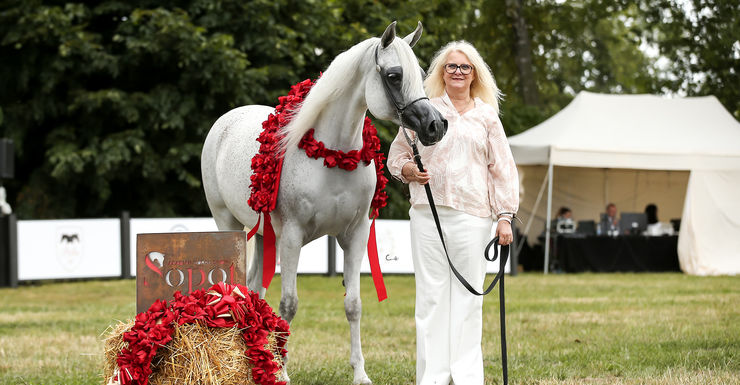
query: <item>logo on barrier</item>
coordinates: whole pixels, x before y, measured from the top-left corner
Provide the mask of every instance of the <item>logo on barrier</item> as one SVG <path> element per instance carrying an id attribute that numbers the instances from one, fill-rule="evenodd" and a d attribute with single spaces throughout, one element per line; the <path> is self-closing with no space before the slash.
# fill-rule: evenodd
<path id="1" fill-rule="evenodd" d="M 68 272 L 73 272 L 80 266 L 83 260 L 82 229 L 78 227 L 59 227 L 56 232 L 57 260 L 61 267 Z"/>
<path id="2" fill-rule="evenodd" d="M 179 291 L 186 295 L 196 290 L 209 287 L 219 282 L 246 285 L 246 232 L 214 232 L 196 233 L 180 232 L 178 233 L 143 234 L 137 235 L 137 313 L 144 311 L 157 299 L 170 300 L 174 292 Z"/>

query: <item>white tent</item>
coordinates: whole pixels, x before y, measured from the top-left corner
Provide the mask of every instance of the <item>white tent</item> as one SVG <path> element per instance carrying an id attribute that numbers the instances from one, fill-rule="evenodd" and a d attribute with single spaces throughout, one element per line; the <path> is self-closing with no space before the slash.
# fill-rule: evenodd
<path id="1" fill-rule="evenodd" d="M 679 237 L 679 259 L 682 270 L 691 274 L 740 274 L 740 155 L 740 124 L 724 108 L 714 96 L 670 99 L 651 95 L 611 95 L 580 92 L 568 106 L 543 123 L 509 139 L 513 154 L 522 174 L 524 196 L 521 209 L 529 212 L 530 218 L 544 217 L 548 231 L 552 212 L 553 184 L 557 185 L 555 195 L 559 204 L 567 203 L 578 208 L 573 210 L 575 215 L 597 217 L 607 202 L 615 202 L 622 211 L 643 211 L 645 203 L 658 203 L 660 217 L 683 217 Z M 544 216 L 534 210 L 544 189 L 544 181 L 537 195 L 538 179 L 547 175 L 547 208 Z M 549 255 L 549 231 L 546 232 L 546 261 Z"/>

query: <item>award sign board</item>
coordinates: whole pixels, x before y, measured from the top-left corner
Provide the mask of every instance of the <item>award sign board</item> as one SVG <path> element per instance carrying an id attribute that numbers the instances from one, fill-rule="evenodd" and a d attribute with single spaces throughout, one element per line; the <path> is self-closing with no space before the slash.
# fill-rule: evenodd
<path id="1" fill-rule="evenodd" d="M 169 301 L 177 290 L 185 296 L 197 290 L 210 287 L 219 282 L 246 285 L 246 250 L 247 244 L 246 233 L 242 231 L 225 231 L 223 232 L 188 232 L 145 234 L 138 234 L 136 251 L 137 313 L 145 312 L 158 299 Z"/>

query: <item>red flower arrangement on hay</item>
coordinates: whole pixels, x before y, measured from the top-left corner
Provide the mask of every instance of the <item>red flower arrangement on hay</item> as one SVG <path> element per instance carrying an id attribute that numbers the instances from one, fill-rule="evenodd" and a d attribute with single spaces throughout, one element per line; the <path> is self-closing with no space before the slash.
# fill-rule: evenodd
<path id="1" fill-rule="evenodd" d="M 152 362 L 159 348 L 164 346 L 173 339 L 173 334 L 177 325 L 198 323 L 213 328 L 238 328 L 248 348 L 244 353 L 252 365 L 252 378 L 255 384 L 264 385 L 282 385 L 286 384 L 277 380 L 278 367 L 273 352 L 268 347 L 268 337 L 272 332 L 276 337 L 276 349 L 282 357 L 286 354 L 285 344 L 290 333 L 288 323 L 275 314 L 269 305 L 255 293 L 240 285 L 230 285 L 220 282 L 209 289 L 198 290 L 187 296 L 177 292 L 169 303 L 158 299 L 146 312 L 138 314 L 131 329 L 123 333 L 123 341 L 129 344 L 118 355 L 116 361 L 118 369 L 115 381 L 123 385 L 147 385 L 152 371 Z"/>

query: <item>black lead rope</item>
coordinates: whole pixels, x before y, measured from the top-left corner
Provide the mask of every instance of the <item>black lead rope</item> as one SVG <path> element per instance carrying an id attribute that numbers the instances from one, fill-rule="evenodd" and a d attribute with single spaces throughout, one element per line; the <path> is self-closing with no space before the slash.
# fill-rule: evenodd
<path id="1" fill-rule="evenodd" d="M 504 275 L 505 265 L 508 259 L 509 253 L 509 245 L 501 246 L 501 255 L 499 271 L 494 279 L 485 291 L 481 293 L 474 289 L 470 283 L 459 273 L 453 264 L 448 253 L 436 208 L 431 191 L 429 183 L 424 186 L 440 239 L 442 243 L 449 265 L 453 273 L 462 285 L 471 293 L 478 296 L 483 296 L 489 294 L 499 280 L 500 282 L 499 288 L 500 310 L 501 340 L 503 384 L 508 385 L 507 360 L 506 340 L 505 321 L 505 298 Z M 484 257 L 487 261 L 494 262 L 498 257 L 498 250 L 494 245 L 498 245 L 499 237 L 495 237 L 487 245 L 484 252 Z M 420 171 L 424 173 L 424 168 L 416 144 L 406 137 L 411 145 L 413 151 L 415 163 Z M 493 257 L 489 258 L 489 249 L 494 246 L 494 253 Z"/>

